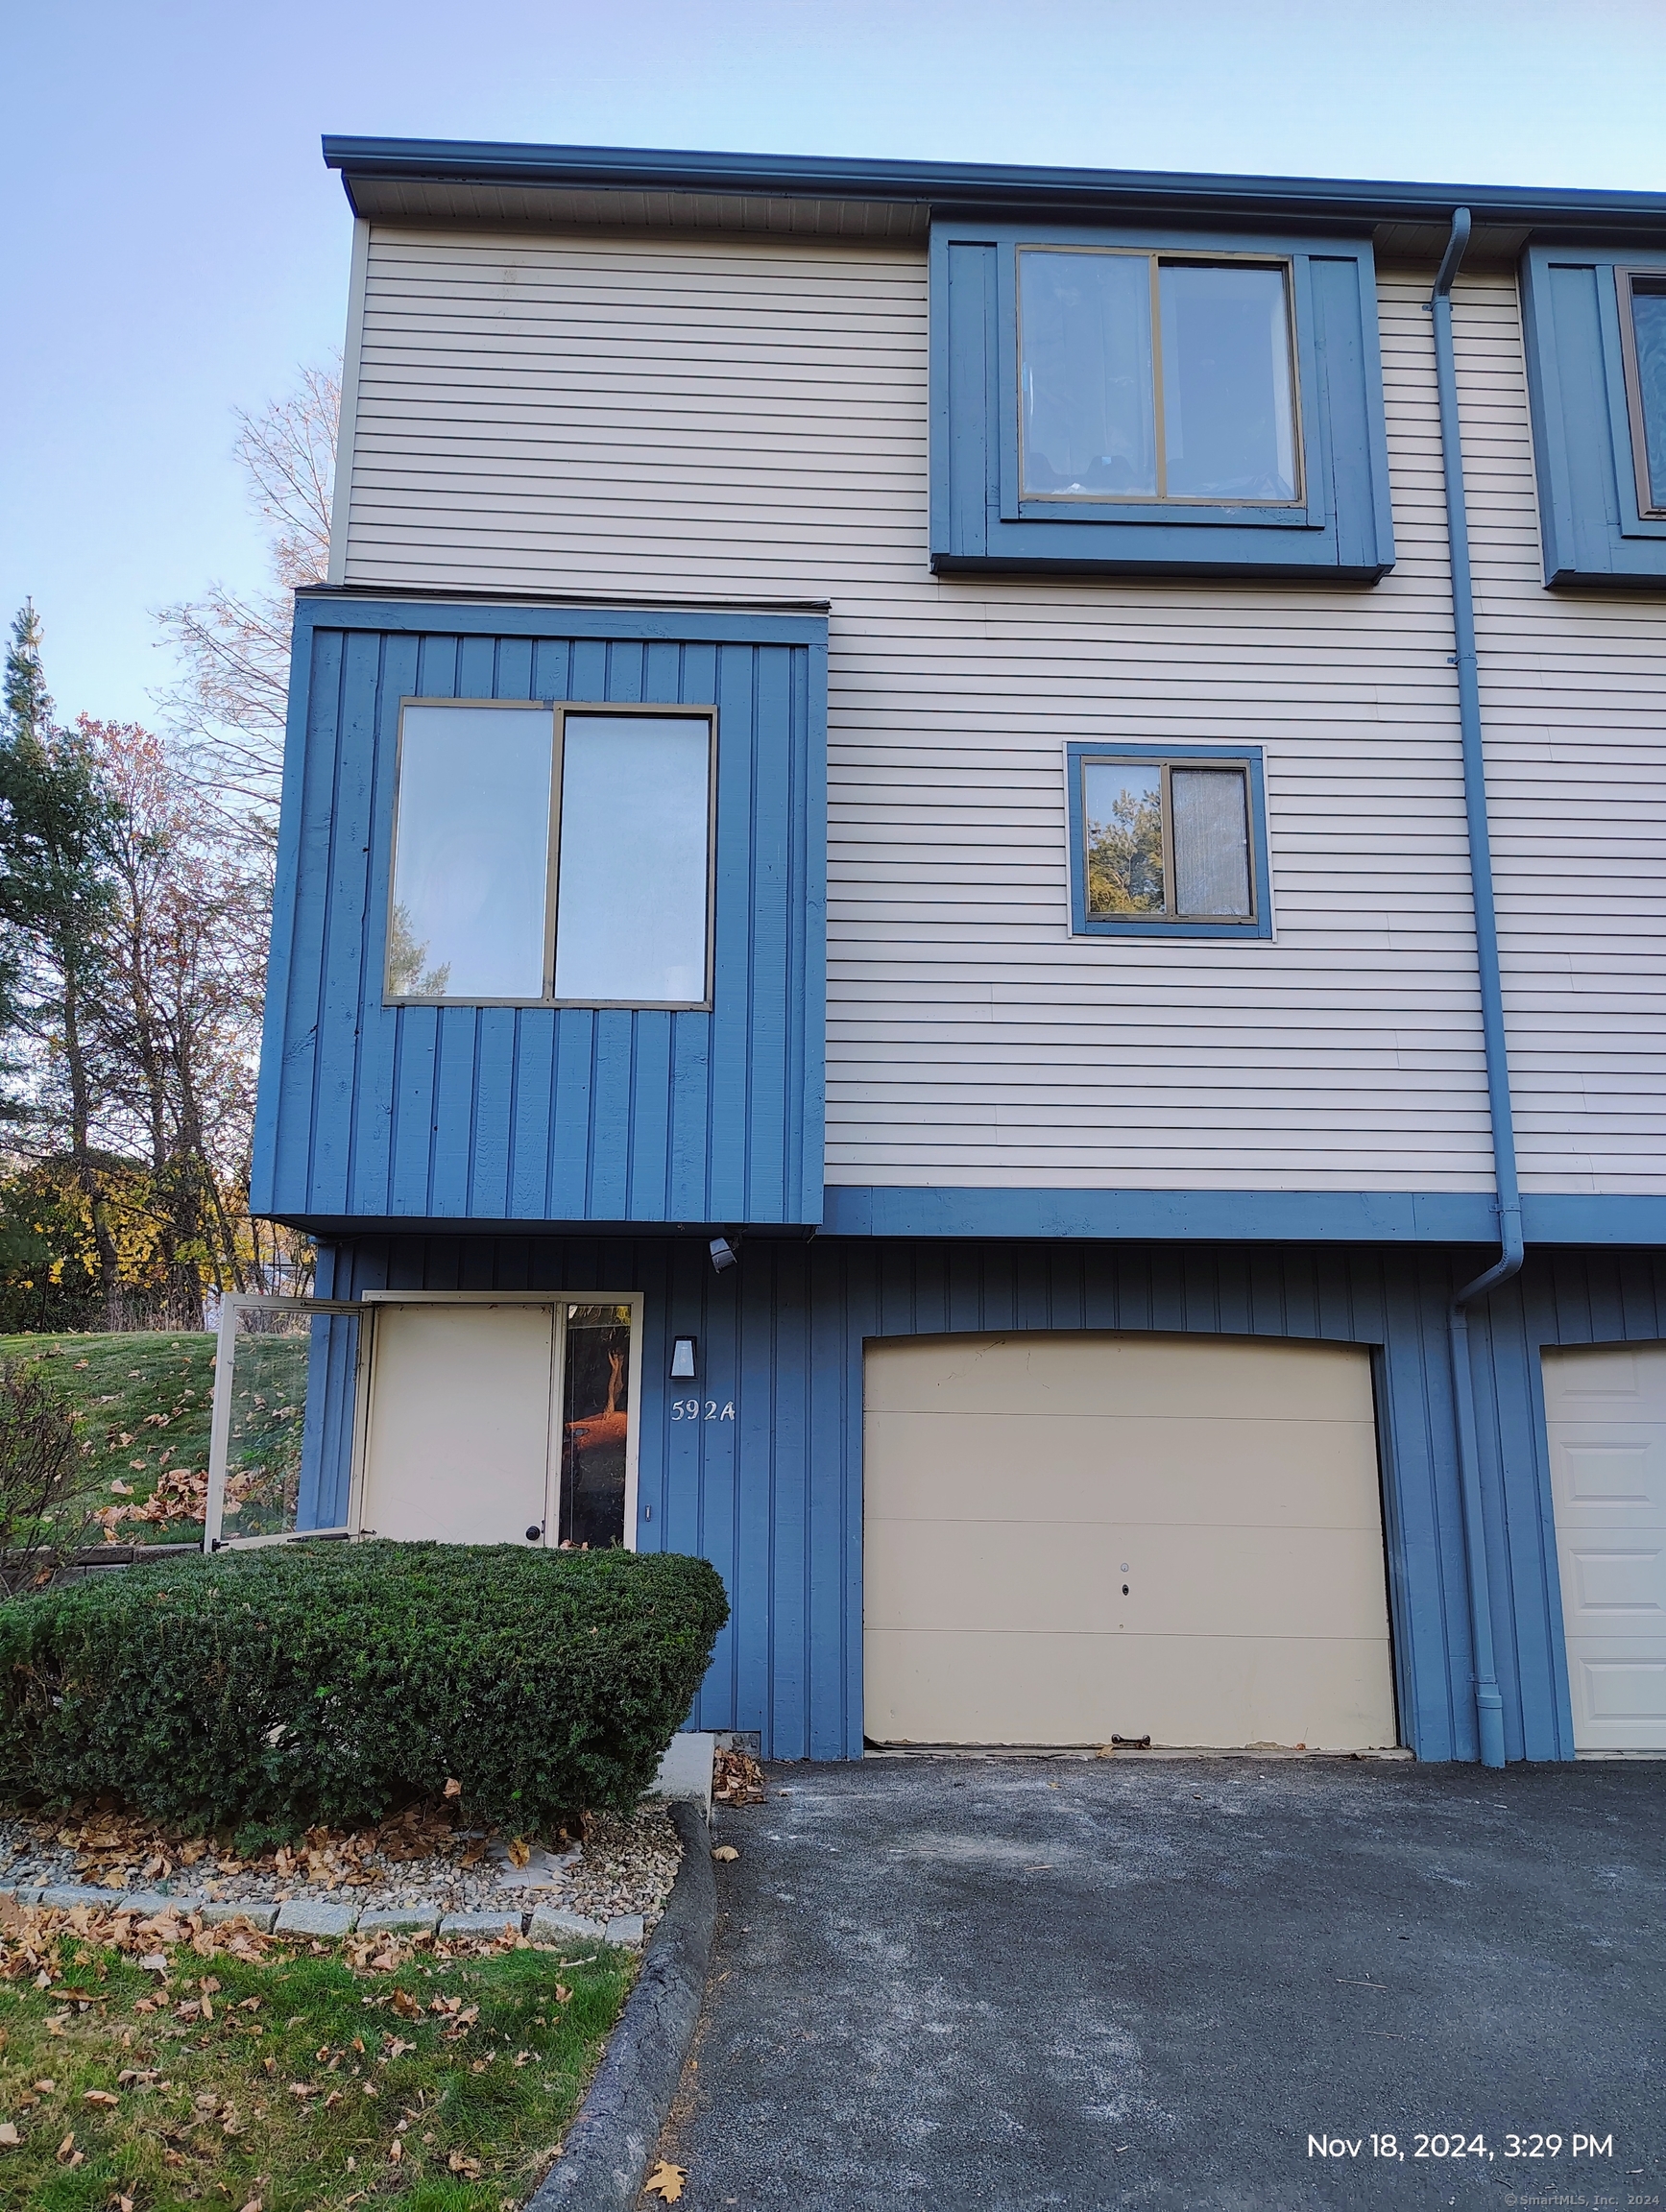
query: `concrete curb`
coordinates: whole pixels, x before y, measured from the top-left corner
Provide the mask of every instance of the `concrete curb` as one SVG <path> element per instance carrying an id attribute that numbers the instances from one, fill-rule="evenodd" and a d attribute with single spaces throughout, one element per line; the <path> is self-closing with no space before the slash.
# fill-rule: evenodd
<path id="1" fill-rule="evenodd" d="M 700 2013 L 717 1905 L 709 1827 L 695 1804 L 681 1801 L 668 1808 L 683 1845 L 682 1862 L 664 1915 L 649 1942 L 643 1966 L 605 2052 L 600 2067 L 550 2173 L 525 2207 L 525 2212 L 625 2212 L 636 2205 L 649 2158 L 670 2107 Z"/>

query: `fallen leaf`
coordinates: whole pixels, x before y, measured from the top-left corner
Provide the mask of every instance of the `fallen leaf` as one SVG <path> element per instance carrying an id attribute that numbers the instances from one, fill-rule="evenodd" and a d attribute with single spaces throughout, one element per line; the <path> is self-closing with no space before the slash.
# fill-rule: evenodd
<path id="1" fill-rule="evenodd" d="M 58 2160 L 61 2162 L 72 2150 L 75 2142 L 74 2131 L 69 2131 L 62 2140 L 56 2153 Z"/>
<path id="2" fill-rule="evenodd" d="M 711 1854 L 714 1861 L 727 1863 L 738 1860 L 740 1854 L 734 1845 L 724 1844 L 714 1848 Z"/>
<path id="3" fill-rule="evenodd" d="M 462 1786 L 459 1780 L 453 1777 L 448 1777 L 445 1784 L 443 1794 L 446 1799 L 453 1799 L 459 1797 L 462 1791 Z"/>
<path id="4" fill-rule="evenodd" d="M 523 1868 L 528 1864 L 530 1858 L 530 1846 L 522 1837 L 516 1837 L 511 1839 L 507 1847 L 509 1859 L 517 1868 Z"/>
<path id="5" fill-rule="evenodd" d="M 643 2185 L 642 2195 L 658 2195 L 664 2202 L 677 2202 L 681 2198 L 688 2172 L 685 2168 L 661 2159 Z"/>
<path id="6" fill-rule="evenodd" d="M 0 2123 L 0 2146 L 11 2147 L 16 2146 L 22 2141 L 15 2125 L 10 2122 Z"/>
<path id="7" fill-rule="evenodd" d="M 263 2200 L 257 2197 L 250 2200 L 241 2207 L 241 2212 L 263 2212 Z"/>
<path id="8" fill-rule="evenodd" d="M 139 1960 L 138 1963 L 141 1970 L 167 1974 L 168 1964 L 165 1955 L 159 1952 L 147 1954 Z"/>
<path id="9" fill-rule="evenodd" d="M 401 2018 L 416 2019 L 422 2017 L 423 2006 L 403 1988 L 395 1988 L 392 1998 L 392 2008 Z"/>
<path id="10" fill-rule="evenodd" d="M 83 2102 L 100 2106 L 114 2107 L 119 2105 L 120 2100 L 118 2096 L 107 2091 L 94 2089 L 84 2092 Z"/>
<path id="11" fill-rule="evenodd" d="M 396 2136 L 390 2147 L 389 2155 L 390 2162 L 397 2165 L 402 2160 L 403 2151 L 402 2142 Z"/>

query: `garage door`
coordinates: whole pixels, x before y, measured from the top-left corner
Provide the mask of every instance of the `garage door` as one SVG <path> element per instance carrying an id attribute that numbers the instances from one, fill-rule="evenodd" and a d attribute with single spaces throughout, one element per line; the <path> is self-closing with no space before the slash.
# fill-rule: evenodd
<path id="1" fill-rule="evenodd" d="M 1544 1352 L 1543 1364 L 1553 1490 L 1576 1749 L 1666 1751 L 1666 1345 Z"/>
<path id="2" fill-rule="evenodd" d="M 1369 1357 L 1356 1349 L 1222 1339 L 1032 1334 L 919 1339 L 868 1347 L 865 1402 L 865 1730 L 874 1742 L 1105 1744 L 1114 1734 L 1175 1745 L 1284 1744 L 1353 1749 L 1396 1743 Z"/>

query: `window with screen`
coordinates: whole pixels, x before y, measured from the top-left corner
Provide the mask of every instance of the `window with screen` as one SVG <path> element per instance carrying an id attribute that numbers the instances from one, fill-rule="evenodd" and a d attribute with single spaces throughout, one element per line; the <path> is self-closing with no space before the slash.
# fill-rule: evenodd
<path id="1" fill-rule="evenodd" d="M 1266 934 L 1265 845 L 1259 756 L 1198 750 L 1170 755 L 1157 748 L 1104 749 L 1074 745 L 1070 759 L 1074 925 L 1078 934 L 1150 930 L 1171 934 L 1224 933 Z"/>

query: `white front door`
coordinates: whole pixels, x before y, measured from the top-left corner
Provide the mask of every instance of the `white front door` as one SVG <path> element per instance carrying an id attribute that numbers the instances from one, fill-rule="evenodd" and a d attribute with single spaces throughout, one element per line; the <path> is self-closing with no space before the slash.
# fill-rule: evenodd
<path id="1" fill-rule="evenodd" d="M 384 1538 L 474 1544 L 543 1542 L 549 1512 L 552 1407 L 556 1331 L 554 1304 L 379 1304 L 376 1310 L 359 1527 Z"/>
<path id="2" fill-rule="evenodd" d="M 1544 1351 L 1542 1358 L 1553 1492 L 1576 1750 L 1666 1750 L 1666 1344 Z"/>

